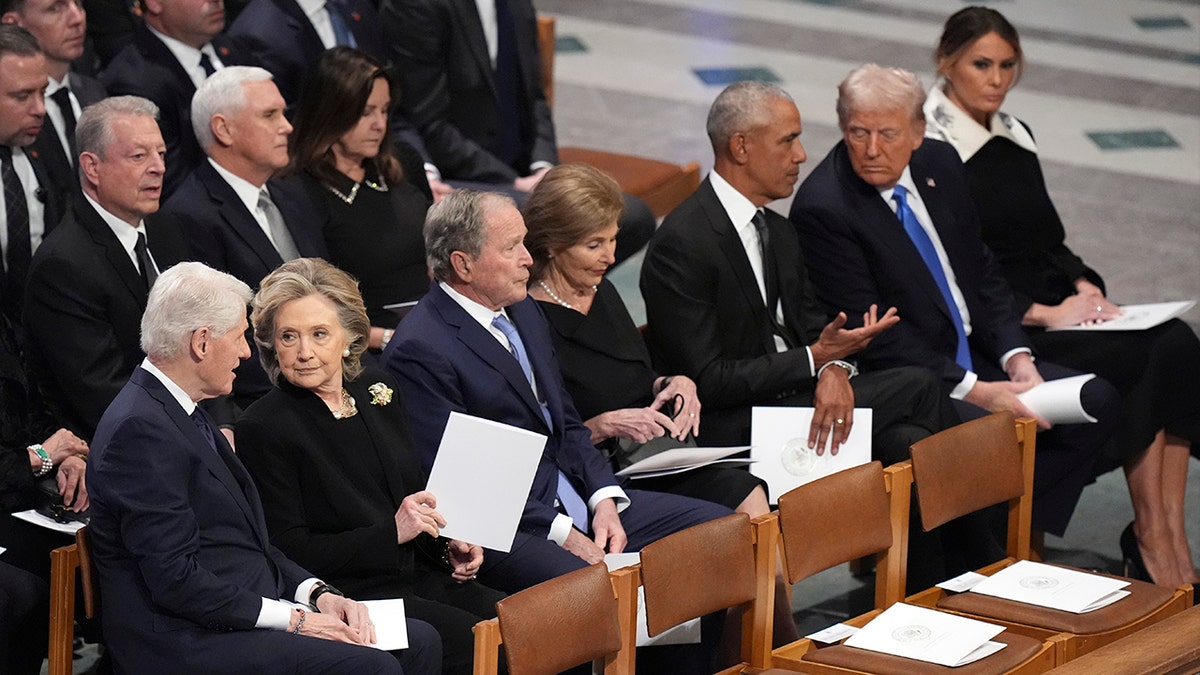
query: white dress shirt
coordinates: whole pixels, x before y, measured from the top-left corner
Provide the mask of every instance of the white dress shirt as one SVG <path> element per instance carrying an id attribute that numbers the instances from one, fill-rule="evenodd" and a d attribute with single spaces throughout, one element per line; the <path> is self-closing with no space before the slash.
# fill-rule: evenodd
<path id="1" fill-rule="evenodd" d="M 202 48 L 197 49 L 176 39 L 163 34 L 147 24 L 147 28 L 166 45 L 168 49 L 175 57 L 181 66 L 191 79 L 195 87 L 199 88 L 207 77 L 207 73 L 200 64 L 201 54 L 207 54 L 214 69 L 220 69 L 224 67 L 223 63 L 218 57 L 211 43 L 205 44 Z"/>
<path id="2" fill-rule="evenodd" d="M 317 33 L 326 49 L 337 46 L 336 36 L 325 0 L 297 0 L 297 3 Z"/>
<path id="3" fill-rule="evenodd" d="M 13 169 L 22 184 L 27 206 L 31 244 L 31 251 L 35 251 L 40 244 L 45 232 L 44 218 L 45 208 L 43 201 L 38 197 L 39 183 L 28 156 L 22 147 L 12 147 Z M 7 203 L 2 189 L 0 189 L 0 251 L 7 255 L 8 243 Z M 6 268 L 7 260 L 5 255 L 0 255 L 0 268 Z"/>
<path id="4" fill-rule="evenodd" d="M 210 164 L 232 189 L 254 219 L 273 246 L 277 249 L 277 245 L 273 238 L 266 214 L 259 206 L 259 197 L 263 186 L 255 186 L 251 183 L 227 170 L 212 159 L 208 158 Z"/>
<path id="5" fill-rule="evenodd" d="M 84 192 L 84 197 L 95 210 L 117 238 L 129 257 L 136 270 L 141 271 L 141 267 L 135 250 L 139 234 L 146 236 L 144 221 L 140 221 L 136 227 L 131 225 L 102 207 L 89 195 Z M 147 254 L 157 273 L 161 271 L 151 252 L 147 240 Z"/>

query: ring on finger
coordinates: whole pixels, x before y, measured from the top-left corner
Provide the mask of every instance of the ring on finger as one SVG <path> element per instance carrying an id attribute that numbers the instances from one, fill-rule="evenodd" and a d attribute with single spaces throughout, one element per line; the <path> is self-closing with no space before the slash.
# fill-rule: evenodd
<path id="1" fill-rule="evenodd" d="M 845 420 L 842 418 L 837 418 L 835 421 L 837 425 L 841 425 L 845 423 Z"/>

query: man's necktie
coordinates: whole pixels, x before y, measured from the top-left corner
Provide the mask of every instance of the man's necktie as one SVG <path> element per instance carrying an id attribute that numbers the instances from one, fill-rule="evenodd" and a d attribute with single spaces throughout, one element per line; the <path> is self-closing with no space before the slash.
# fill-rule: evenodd
<path id="1" fill-rule="evenodd" d="M 206 74 L 206 77 L 214 74 L 216 69 L 207 53 L 201 51 L 199 64 Z"/>
<path id="2" fill-rule="evenodd" d="M 197 407 L 193 411 L 190 416 L 193 422 L 207 442 L 209 446 L 213 451 L 217 451 L 215 437 L 211 427 L 207 422 L 205 413 L 201 408 Z"/>
<path id="3" fill-rule="evenodd" d="M 968 371 L 973 370 L 969 344 L 960 312 L 951 292 L 949 283 L 933 242 L 907 203 L 907 191 L 903 186 L 896 185 L 892 194 L 897 206 L 897 215 L 905 231 L 914 244 L 940 291 L 945 302 L 958 336 L 955 362 Z"/>
<path id="4" fill-rule="evenodd" d="M 76 132 L 76 119 L 70 97 L 70 90 L 66 85 L 56 91 L 50 97 L 59 107 L 64 123 L 64 131 L 69 145 L 69 162 L 72 167 L 76 167 L 78 155 L 75 136 Z"/>
<path id="5" fill-rule="evenodd" d="M 141 275 L 146 285 L 147 290 L 151 289 L 158 276 L 158 272 L 152 259 L 149 254 L 146 238 L 144 234 L 139 231 L 137 243 L 134 248 L 140 269 Z"/>
<path id="6" fill-rule="evenodd" d="M 24 281 L 29 269 L 32 252 L 28 206 L 24 189 L 13 163 L 12 148 L 8 146 L 0 146 L 0 176 L 2 180 L 7 222 L 7 247 L 5 253 L 7 295 L 9 299 L 6 307 L 11 311 L 16 311 L 20 305 L 19 299 L 23 296 Z"/>
<path id="7" fill-rule="evenodd" d="M 585 502 L 571 484 L 563 472 L 559 469 L 558 476 L 557 497 L 577 527 L 585 533 L 589 531 L 588 522 L 588 510 Z M 491 323 L 502 332 L 509 341 L 512 355 L 516 358 L 532 390 L 533 386 L 533 374 L 526 350 L 515 326 L 504 314 L 498 314 Z M 550 414 L 544 402 L 538 397 L 538 404 L 548 427 L 553 428 Z"/>
<path id="8" fill-rule="evenodd" d="M 348 25 L 346 8 L 341 0 L 328 0 L 325 5 L 333 30 L 335 36 L 335 40 L 338 46 L 357 47 L 356 40 Z"/>
<path id="9" fill-rule="evenodd" d="M 751 221 L 758 234 L 759 241 L 760 257 L 762 264 L 766 294 L 767 314 L 772 325 L 774 332 L 781 337 L 789 348 L 795 347 L 795 342 L 787 329 L 779 323 L 777 316 L 777 310 L 779 302 L 779 292 L 778 271 L 770 251 L 770 237 L 769 228 L 762 209 L 757 209 Z"/>
<path id="10" fill-rule="evenodd" d="M 278 209 L 271 198 L 265 185 L 259 192 L 258 206 L 264 213 L 266 217 L 270 234 L 276 249 L 285 262 L 301 257 L 290 233 Z"/>

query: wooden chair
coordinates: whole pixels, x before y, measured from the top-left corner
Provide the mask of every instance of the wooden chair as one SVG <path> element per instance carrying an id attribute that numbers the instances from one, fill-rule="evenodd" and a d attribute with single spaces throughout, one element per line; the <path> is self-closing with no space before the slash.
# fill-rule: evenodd
<path id="1" fill-rule="evenodd" d="M 81 582 L 85 618 L 95 618 L 98 607 L 98 583 L 90 555 L 86 526 L 76 532 L 76 543 L 55 549 L 51 553 L 51 599 L 49 630 L 48 675 L 71 675 L 73 668 L 73 651 L 77 569 Z"/>
<path id="2" fill-rule="evenodd" d="M 498 668 L 498 647 L 504 644 L 510 675 L 553 675 L 566 669 L 590 662 L 602 666 L 605 675 L 631 675 L 634 671 L 636 624 L 636 579 L 631 570 L 619 570 L 610 574 L 603 564 L 597 564 L 547 581 L 508 597 L 497 603 L 498 618 L 480 622 L 474 627 L 475 643 L 474 675 L 496 675 Z"/>
<path id="3" fill-rule="evenodd" d="M 778 498 L 782 548 L 788 580 L 793 584 L 827 569 L 870 554 L 877 554 L 875 609 L 843 623 L 860 628 L 894 603 L 903 599 L 906 570 L 908 521 L 910 511 L 911 467 L 907 461 L 884 469 L 878 461 L 848 469 L 792 490 Z M 1045 672 L 1054 666 L 1055 646 L 1049 643 L 1007 631 L 993 639 L 1008 644 L 1007 648 L 982 660 L 954 669 L 841 645 L 821 647 L 807 638 L 773 650 L 771 666 L 800 669 L 813 673 L 954 673 L 964 675 L 1007 673 L 1033 674 Z"/>
<path id="4" fill-rule="evenodd" d="M 656 217 L 663 217 L 698 188 L 700 183 L 700 165 L 695 161 L 682 166 L 644 157 L 576 147 L 560 147 L 559 158 L 562 163 L 584 163 L 599 169 L 613 177 L 625 192 L 641 198 Z M 537 26 L 542 84 L 548 106 L 554 107 L 555 18 L 547 16 L 539 16 Z"/>
<path id="5" fill-rule="evenodd" d="M 962 515 L 1002 502 L 1008 502 L 1007 557 L 978 571 L 987 576 L 1029 556 L 1036 426 L 1032 419 L 1014 420 L 1011 413 L 999 413 L 945 430 L 912 446 L 912 465 L 924 530 L 929 530 Z M 1131 595 L 1107 607 L 1080 615 L 971 593 L 951 594 L 937 587 L 909 596 L 908 602 L 997 623 L 1038 639 L 1061 633 L 1070 634 L 1058 644 L 1061 664 L 1191 607 L 1193 590 L 1189 584 L 1172 590 L 1129 579 Z"/>
<path id="6" fill-rule="evenodd" d="M 769 514 L 755 519 L 754 524 L 746 514 L 734 514 L 672 534 L 642 548 L 640 565 L 632 568 L 639 571 L 644 594 L 648 634 L 653 637 L 676 625 L 711 613 L 736 607 L 742 609 L 742 663 L 721 671 L 721 675 L 729 675 L 752 672 L 761 675 L 784 675 L 790 672 L 768 667 L 775 584 L 775 517 Z"/>

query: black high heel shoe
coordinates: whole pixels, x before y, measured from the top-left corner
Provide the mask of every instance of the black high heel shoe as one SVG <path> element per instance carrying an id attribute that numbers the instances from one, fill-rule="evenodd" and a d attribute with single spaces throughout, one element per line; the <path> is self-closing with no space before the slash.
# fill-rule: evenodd
<path id="1" fill-rule="evenodd" d="M 1138 546 L 1137 538 L 1133 531 L 1132 521 L 1123 531 L 1120 537 L 1120 547 L 1123 555 L 1124 567 L 1123 576 L 1150 583 L 1154 583 L 1145 566 L 1143 558 Z"/>

